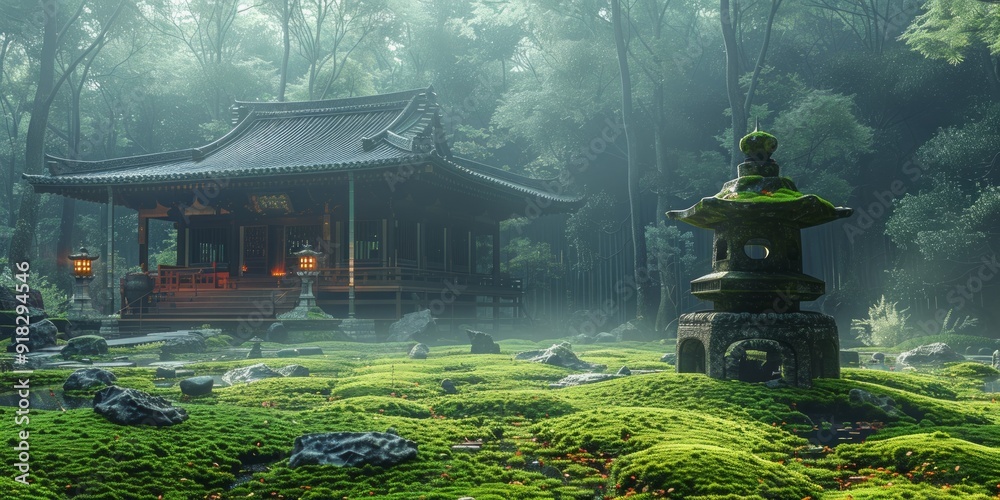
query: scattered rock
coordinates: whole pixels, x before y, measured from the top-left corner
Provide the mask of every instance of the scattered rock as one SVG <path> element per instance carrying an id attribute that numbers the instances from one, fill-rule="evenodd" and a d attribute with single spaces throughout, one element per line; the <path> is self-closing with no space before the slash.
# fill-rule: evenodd
<path id="1" fill-rule="evenodd" d="M 441 383 L 442 390 L 448 394 L 457 394 L 458 392 L 457 388 L 453 382 L 449 379 L 444 379 Z"/>
<path id="2" fill-rule="evenodd" d="M 62 349 L 61 356 L 65 359 L 78 355 L 95 355 L 106 354 L 108 350 L 107 342 L 104 338 L 96 335 L 82 335 L 84 336 L 75 337 L 69 340 L 68 344 Z"/>
<path id="3" fill-rule="evenodd" d="M 675 352 L 671 352 L 669 353 L 665 353 L 662 357 L 661 355 L 660 361 L 663 362 L 676 365 L 676 360 L 677 356 Z"/>
<path id="4" fill-rule="evenodd" d="M 393 434 L 374 432 L 359 433 L 355 432 L 334 432 L 302 435 L 295 439 L 292 453 L 288 463 L 290 468 L 311 464 L 357 467 L 368 464 L 381 467 L 389 467 L 417 456 L 417 444 Z"/>
<path id="5" fill-rule="evenodd" d="M 549 384 L 549 388 L 563 388 L 603 381 L 620 377 L 620 375 L 603 373 L 584 373 L 582 374 L 573 374 L 565 377 L 556 382 Z"/>
<path id="6" fill-rule="evenodd" d="M 429 347 L 422 343 L 418 343 L 410 350 L 408 354 L 409 358 L 414 359 L 426 359 L 429 353 Z"/>
<path id="7" fill-rule="evenodd" d="M 112 372 L 98 368 L 87 368 L 76 370 L 68 377 L 63 386 L 63 391 L 82 390 L 88 390 L 99 385 L 109 386 L 113 385 L 117 378 Z"/>
<path id="8" fill-rule="evenodd" d="M 631 370 L 626 366 L 623 365 L 618 371 L 615 375 L 622 376 L 628 376 L 632 374 Z"/>
<path id="9" fill-rule="evenodd" d="M 190 369 L 174 369 L 174 378 L 190 377 L 194 376 L 194 371 Z"/>
<path id="10" fill-rule="evenodd" d="M 948 362 L 962 361 L 966 358 L 952 349 L 945 343 L 935 343 L 927 345 L 921 346 L 901 354 L 897 358 L 897 362 L 902 365 L 910 366 L 923 365 L 939 365 Z"/>
<path id="11" fill-rule="evenodd" d="M 292 365 L 288 365 L 277 369 L 276 371 L 285 377 L 308 377 L 310 373 L 308 368 L 301 365 L 294 364 Z"/>
<path id="12" fill-rule="evenodd" d="M 300 356 L 321 355 L 324 353 L 321 347 L 311 346 L 306 347 L 300 347 L 296 349 L 296 350 Z"/>
<path id="13" fill-rule="evenodd" d="M 156 367 L 155 378 L 176 378 L 175 368 L 169 367 Z"/>
<path id="14" fill-rule="evenodd" d="M 421 340 L 429 340 L 429 338 L 436 330 L 436 323 L 429 309 L 406 314 L 400 319 L 390 325 L 387 341 L 392 342 L 405 342 L 412 339 Z"/>
<path id="15" fill-rule="evenodd" d="M 903 415 L 896 407 L 895 401 L 890 396 L 876 395 L 864 390 L 855 388 L 849 391 L 849 401 L 856 404 L 862 404 L 869 403 L 885 411 L 888 415 L 897 416 Z"/>
<path id="16" fill-rule="evenodd" d="M 198 396 L 211 393 L 214 385 L 214 379 L 210 376 L 199 376 L 197 377 L 193 377 L 182 380 L 179 385 L 182 394 L 190 396 Z"/>
<path id="17" fill-rule="evenodd" d="M 182 336 L 174 337 L 167 340 L 161 349 L 161 352 L 172 354 L 204 353 L 206 350 L 206 344 L 204 339 L 201 335 L 193 334 Z"/>
<path id="18" fill-rule="evenodd" d="M 606 332 L 599 332 L 594 338 L 594 343 L 613 343 L 619 341 L 616 335 L 612 333 Z"/>
<path id="19" fill-rule="evenodd" d="M 548 364 L 577 370 L 598 371 L 605 369 L 605 365 L 594 364 L 582 361 L 571 350 L 571 344 L 564 342 L 559 344 L 554 344 L 549 348 L 544 350 L 530 351 L 520 353 L 516 355 L 514 359 Z"/>
<path id="20" fill-rule="evenodd" d="M 56 345 L 58 330 L 55 324 L 46 318 L 29 325 L 28 330 L 28 336 L 26 342 L 13 342 L 7 346 L 8 352 L 15 352 L 17 343 L 24 344 L 28 347 L 28 352 L 35 352 L 43 348 Z"/>
<path id="21" fill-rule="evenodd" d="M 280 358 L 285 358 L 298 357 L 300 354 L 297 349 L 282 349 L 276 352 L 276 356 Z"/>
<path id="22" fill-rule="evenodd" d="M 880 352 L 876 352 L 872 354 L 870 362 L 872 363 L 876 363 L 880 364 L 885 362 L 886 355 L 884 353 Z"/>
<path id="23" fill-rule="evenodd" d="M 581 333 L 572 337 L 570 339 L 573 344 L 586 345 L 593 344 L 595 341 L 595 337 L 591 335 Z"/>
<path id="24" fill-rule="evenodd" d="M 495 342 L 490 334 L 484 332 L 472 330 L 466 330 L 471 344 L 471 354 L 500 354 L 500 346 Z"/>
<path id="25" fill-rule="evenodd" d="M 282 374 L 271 369 L 263 363 L 259 363 L 250 366 L 234 369 L 227 372 L 222 376 L 222 380 L 231 385 L 242 383 L 248 383 L 268 378 L 282 377 Z"/>
<path id="26" fill-rule="evenodd" d="M 110 386 L 97 392 L 93 401 L 93 407 L 95 412 L 102 415 L 110 421 L 122 425 L 137 425 L 168 426 L 183 422 L 189 417 L 183 408 L 173 407 L 171 403 L 161 397 L 152 395 L 135 389 Z"/>
<path id="27" fill-rule="evenodd" d="M 610 333 L 615 336 L 617 342 L 626 341 L 652 341 L 656 336 L 651 332 L 631 321 L 629 321 L 613 329 Z"/>
<path id="28" fill-rule="evenodd" d="M 269 326 L 265 335 L 265 339 L 270 342 L 281 343 L 286 343 L 288 340 L 288 330 L 282 322 L 275 322 Z"/>

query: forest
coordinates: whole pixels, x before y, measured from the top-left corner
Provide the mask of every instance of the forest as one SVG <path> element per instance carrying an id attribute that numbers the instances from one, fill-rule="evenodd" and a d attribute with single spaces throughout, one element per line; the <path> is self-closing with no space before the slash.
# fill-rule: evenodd
<path id="1" fill-rule="evenodd" d="M 106 221 L 101 205 L 33 193 L 20 174 L 44 172 L 44 154 L 71 159 L 96 160 L 194 147 L 218 138 L 231 128 L 230 106 L 236 101 L 314 100 L 366 95 L 432 86 L 442 102 L 444 123 L 456 154 L 533 177 L 558 179 L 557 189 L 584 195 L 586 202 L 573 216 L 545 215 L 545 207 L 531 206 L 503 226 L 502 267 L 525 280 L 527 313 L 537 325 L 561 329 L 576 311 L 591 311 L 613 324 L 637 318 L 669 336 L 678 314 L 704 306 L 688 294 L 688 282 L 707 269 L 711 234 L 665 220 L 664 213 L 714 194 L 743 158 L 734 141 L 756 126 L 779 137 L 778 160 L 802 190 L 856 210 L 852 218 L 805 232 L 805 271 L 827 281 L 827 295 L 812 307 L 837 317 L 843 336 L 877 345 L 895 345 L 916 336 L 962 334 L 993 336 L 1000 321 L 996 254 L 1000 144 L 1000 6 L 981 0 L 742 0 L 524 1 L 262 0 L 118 1 L 6 0 L 0 16 L 0 110 L 4 119 L 0 150 L 0 239 L 8 263 L 29 259 L 50 308 L 65 302 L 72 286 L 66 257 L 82 243 L 107 255 Z M 118 211 L 114 247 L 117 273 L 137 271 L 135 212 Z M 152 262 L 171 264 L 176 237 L 165 223 L 151 227 Z"/>

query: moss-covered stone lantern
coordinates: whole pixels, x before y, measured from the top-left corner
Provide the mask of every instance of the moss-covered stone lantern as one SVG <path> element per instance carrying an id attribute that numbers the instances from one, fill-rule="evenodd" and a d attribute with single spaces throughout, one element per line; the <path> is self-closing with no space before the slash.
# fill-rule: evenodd
<path id="1" fill-rule="evenodd" d="M 725 183 L 719 194 L 704 198 L 691 208 L 666 213 L 670 218 L 715 231 L 713 247 L 713 272 L 692 281 L 692 294 L 714 303 L 713 310 L 684 314 L 679 319 L 677 346 L 677 368 L 679 372 L 701 372 L 713 377 L 758 381 L 780 378 L 793 385 L 809 386 L 814 377 L 839 377 L 839 340 L 834 319 L 824 314 L 799 310 L 799 302 L 815 300 L 826 292 L 824 282 L 802 273 L 801 229 L 818 225 L 851 215 L 852 209 L 834 206 L 818 196 L 800 193 L 791 179 L 779 176 L 779 165 L 770 157 L 777 147 L 777 139 L 768 133 L 755 130 L 740 140 L 740 148 L 747 158 L 738 167 L 738 177 Z"/>

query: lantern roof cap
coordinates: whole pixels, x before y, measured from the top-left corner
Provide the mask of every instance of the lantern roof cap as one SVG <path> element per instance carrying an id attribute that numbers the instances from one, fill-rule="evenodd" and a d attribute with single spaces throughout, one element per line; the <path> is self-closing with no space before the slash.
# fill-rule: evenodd
<path id="1" fill-rule="evenodd" d="M 71 260 L 95 260 L 99 259 L 99 255 L 91 255 L 85 247 L 81 246 L 76 254 L 71 254 L 68 258 Z"/>
<path id="2" fill-rule="evenodd" d="M 323 253 L 315 251 L 309 243 L 305 243 L 299 251 L 293 253 L 296 257 L 311 256 L 319 256 Z"/>
<path id="3" fill-rule="evenodd" d="M 258 336 L 255 336 L 248 340 L 248 342 L 257 343 L 265 342 L 263 341 L 265 340 L 258 337 Z"/>

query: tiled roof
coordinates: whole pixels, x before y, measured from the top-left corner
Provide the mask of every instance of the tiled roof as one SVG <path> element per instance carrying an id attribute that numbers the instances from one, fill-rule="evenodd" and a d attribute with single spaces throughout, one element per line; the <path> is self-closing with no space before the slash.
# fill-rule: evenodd
<path id="1" fill-rule="evenodd" d="M 546 187 L 545 181 L 525 177 L 452 156 L 440 125 L 440 111 L 431 88 L 382 95 L 321 101 L 262 103 L 237 102 L 233 109 L 236 126 L 223 137 L 207 145 L 193 149 L 91 162 L 46 157 L 50 175 L 24 175 L 25 179 L 39 190 L 66 193 L 74 186 L 89 187 L 187 182 L 211 179 L 247 178 L 316 173 L 327 171 L 368 169 L 414 162 L 431 161 L 471 180 L 498 188 L 564 202 L 578 202 L 578 197 L 564 195 Z"/>

